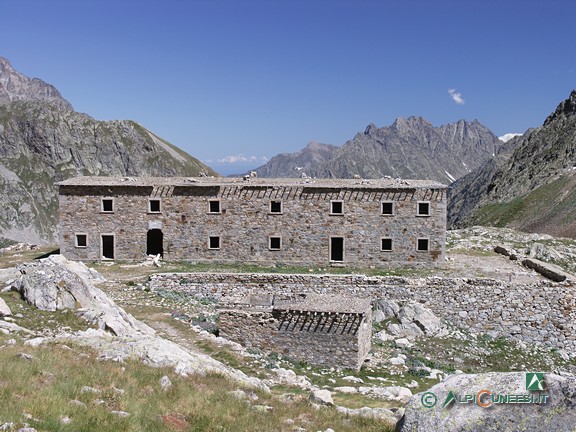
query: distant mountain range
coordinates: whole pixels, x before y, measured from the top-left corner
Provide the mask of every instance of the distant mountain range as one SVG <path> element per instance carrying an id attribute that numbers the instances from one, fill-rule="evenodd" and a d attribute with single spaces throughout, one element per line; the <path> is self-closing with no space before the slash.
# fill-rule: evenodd
<path id="1" fill-rule="evenodd" d="M 524 135 L 511 139 L 498 151 L 497 155 L 469 174 L 454 183 L 449 201 L 449 223 L 451 227 L 461 227 L 473 225 L 489 225 L 514 228 L 529 232 L 547 233 L 555 236 L 576 237 L 576 90 L 573 90 L 568 98 L 557 106 L 556 110 L 544 121 L 543 126 L 527 131 Z"/>
<path id="2" fill-rule="evenodd" d="M 435 127 L 421 117 L 397 118 L 391 126 L 379 128 L 373 124 L 340 147 L 327 144 L 311 143 L 300 152 L 279 154 L 263 165 L 255 170 L 260 177 L 299 177 L 304 173 L 310 177 L 331 178 L 350 178 L 356 175 L 366 178 L 380 178 L 386 176 L 417 179 L 430 179 L 449 184 L 476 168 L 497 153 L 503 144 L 489 129 L 475 120 L 471 122 L 461 120 L 456 123 Z"/>
<path id="3" fill-rule="evenodd" d="M 0 236 L 9 239 L 34 243 L 54 242 L 57 223 L 58 198 L 55 182 L 78 175 L 157 176 L 196 176 L 200 174 L 217 175 L 214 171 L 194 158 L 133 121 L 98 121 L 85 114 L 75 112 L 71 104 L 63 98 L 56 88 L 37 78 L 30 78 L 14 70 L 7 59 L 0 57 Z"/>

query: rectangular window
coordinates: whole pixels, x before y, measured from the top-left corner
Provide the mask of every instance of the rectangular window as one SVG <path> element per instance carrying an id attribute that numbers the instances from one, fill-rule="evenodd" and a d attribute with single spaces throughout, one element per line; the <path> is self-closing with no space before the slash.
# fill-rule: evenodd
<path id="1" fill-rule="evenodd" d="M 382 202 L 381 205 L 381 214 L 384 215 L 393 215 L 394 208 L 393 207 L 393 202 Z"/>
<path id="2" fill-rule="evenodd" d="M 80 248 L 84 248 L 87 247 L 87 235 L 85 234 L 76 234 L 75 237 L 75 246 Z"/>
<path id="3" fill-rule="evenodd" d="M 209 239 L 208 245 L 209 249 L 220 249 L 221 245 L 221 240 L 219 236 L 210 236 Z"/>
<path id="4" fill-rule="evenodd" d="M 417 251 L 428 251 L 429 249 L 429 239 L 425 238 L 418 238 L 417 241 Z"/>
<path id="5" fill-rule="evenodd" d="M 381 238 L 381 251 L 392 251 L 392 239 L 390 238 Z"/>
<path id="6" fill-rule="evenodd" d="M 269 249 L 272 250 L 280 250 L 282 245 L 281 237 L 277 236 L 270 236 L 269 239 Z"/>
<path id="7" fill-rule="evenodd" d="M 148 204 L 148 212 L 151 213 L 160 213 L 161 211 L 161 204 L 159 199 L 149 199 Z"/>
<path id="8" fill-rule="evenodd" d="M 101 212 L 109 213 L 113 213 L 114 211 L 114 200 L 111 198 L 102 198 L 101 205 Z"/>
<path id="9" fill-rule="evenodd" d="M 330 204 L 330 214 L 335 215 L 343 215 L 343 201 L 331 201 Z"/>
<path id="10" fill-rule="evenodd" d="M 430 202 L 418 202 L 417 205 L 417 216 L 429 216 L 430 214 Z"/>
<path id="11" fill-rule="evenodd" d="M 281 214 L 282 212 L 282 202 L 280 201 L 270 201 L 270 213 Z"/>
<path id="12" fill-rule="evenodd" d="M 210 200 L 209 203 L 209 213 L 213 213 L 217 214 L 221 213 L 220 201 L 218 200 Z"/>

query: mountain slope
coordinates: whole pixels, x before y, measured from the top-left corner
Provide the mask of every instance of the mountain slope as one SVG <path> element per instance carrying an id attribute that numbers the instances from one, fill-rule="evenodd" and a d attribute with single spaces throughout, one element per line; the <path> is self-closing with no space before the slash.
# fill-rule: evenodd
<path id="1" fill-rule="evenodd" d="M 469 122 L 462 120 L 453 124 L 435 127 L 421 117 L 398 118 L 390 127 L 378 128 L 372 124 L 341 147 L 335 148 L 331 147 L 323 156 L 309 161 L 302 171 L 311 176 L 326 178 L 348 178 L 358 175 L 364 178 L 379 178 L 386 176 L 420 179 L 431 179 L 445 183 L 449 183 L 466 174 L 492 156 L 502 144 L 495 135 L 477 121 Z M 279 155 L 257 170 L 259 175 L 273 177 L 281 173 L 295 178 L 300 173 L 292 167 L 301 166 L 302 155 L 308 153 L 307 148 L 297 153 Z"/>
<path id="2" fill-rule="evenodd" d="M 303 174 L 308 174 L 313 172 L 315 166 L 324 161 L 330 159 L 337 147 L 333 145 L 314 142 L 310 142 L 305 148 L 295 153 L 284 153 L 277 155 L 272 158 L 264 165 L 256 169 L 258 176 L 272 178 L 292 178 L 299 177 Z"/>
<path id="3" fill-rule="evenodd" d="M 0 57 L 0 236 L 14 240 L 41 243 L 54 241 L 57 222 L 58 198 L 54 183 L 76 175 L 163 176 L 177 175 L 186 176 L 197 176 L 202 172 L 208 175 L 218 175 L 194 158 L 132 121 L 98 121 L 85 114 L 77 113 L 55 88 L 37 79 L 30 79 L 12 69 L 8 61 Z"/>
<path id="4" fill-rule="evenodd" d="M 459 227 L 480 224 L 510 227 L 530 232 L 541 232 L 559 236 L 576 237 L 576 169 L 576 90 L 573 90 L 567 100 L 563 101 L 547 119 L 541 127 L 529 131 L 522 136 L 510 141 L 514 146 L 513 152 L 495 158 L 454 184 L 449 203 L 449 224 L 454 227 Z"/>

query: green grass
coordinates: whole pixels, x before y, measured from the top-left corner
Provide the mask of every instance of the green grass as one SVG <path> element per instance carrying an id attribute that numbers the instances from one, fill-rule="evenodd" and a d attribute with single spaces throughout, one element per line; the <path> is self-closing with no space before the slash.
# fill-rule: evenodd
<path id="1" fill-rule="evenodd" d="M 533 223 L 542 224 L 552 216 L 557 215 L 563 215 L 562 223 L 571 223 L 576 215 L 576 192 L 572 187 L 573 180 L 572 176 L 563 176 L 524 195 L 508 202 L 488 204 L 478 209 L 473 218 L 473 224 L 488 225 L 502 227 L 513 225 L 518 226 L 527 226 Z"/>
<path id="2" fill-rule="evenodd" d="M 33 331 L 42 332 L 48 330 L 54 332 L 61 330 L 73 331 L 84 330 L 89 326 L 86 321 L 76 316 L 73 310 L 67 309 L 53 312 L 40 310 L 20 299 L 20 294 L 15 292 L 0 293 L 0 298 L 4 299 L 13 314 L 22 314 L 22 318 L 15 318 L 15 323 L 22 327 Z"/>
<path id="3" fill-rule="evenodd" d="M 283 402 L 273 393 L 255 392 L 260 400 L 252 403 L 272 406 L 272 411 L 262 412 L 254 410 L 248 402 L 242 401 L 227 392 L 238 389 L 238 385 L 218 375 L 179 377 L 170 370 L 151 368 L 136 362 L 117 363 L 97 360 L 97 354 L 72 345 L 66 348 L 60 345 L 32 348 L 18 343 L 0 348 L 0 423 L 15 422 L 15 430 L 27 423 L 41 431 L 164 431 L 175 430 L 200 431 L 288 431 L 301 427 L 311 430 L 324 430 L 329 427 L 339 431 L 381 431 L 392 430 L 391 426 L 380 421 L 358 418 L 345 418 L 330 408 L 317 410 L 309 404 L 307 397 L 296 398 L 292 403 Z M 173 384 L 168 391 L 162 390 L 158 382 L 163 375 L 168 375 Z M 173 428 L 164 420 L 168 417 L 179 422 L 182 428 Z M 82 393 L 84 385 L 97 389 L 99 393 Z M 130 416 L 124 418 L 113 414 L 113 410 L 129 412 Z M 22 352 L 34 356 L 30 361 L 19 356 Z M 60 422 L 63 416 L 71 418 L 71 423 L 67 425 Z M 8 337 L 0 334 L 0 345 L 4 345 Z M 72 404 L 73 399 L 82 402 L 86 407 Z M 294 425 L 286 423 L 287 418 L 294 420 Z"/>

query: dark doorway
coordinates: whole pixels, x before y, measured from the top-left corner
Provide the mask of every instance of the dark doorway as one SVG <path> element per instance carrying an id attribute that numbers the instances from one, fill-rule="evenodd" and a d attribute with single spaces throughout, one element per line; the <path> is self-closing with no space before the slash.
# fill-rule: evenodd
<path id="1" fill-rule="evenodd" d="M 147 235 L 147 249 L 146 254 L 155 256 L 159 254 L 163 258 L 163 235 L 162 230 L 158 229 L 149 229 Z"/>
<path id="2" fill-rule="evenodd" d="M 344 262 L 344 237 L 330 237 L 330 260 L 337 262 Z"/>
<path id="3" fill-rule="evenodd" d="M 102 235 L 101 237 L 102 253 L 102 258 L 107 259 L 114 259 L 115 256 L 114 237 L 113 235 Z"/>

